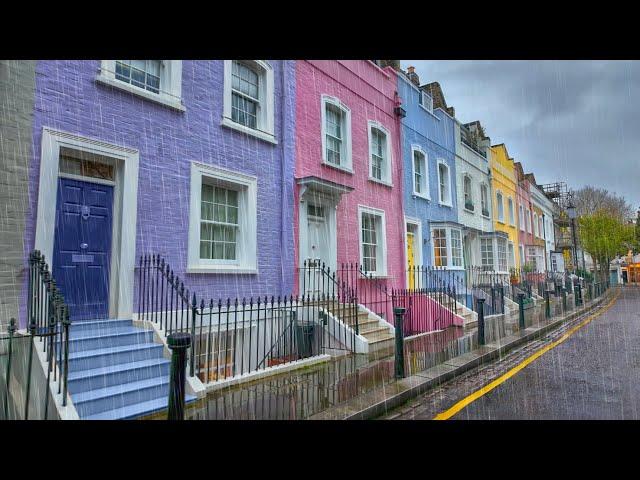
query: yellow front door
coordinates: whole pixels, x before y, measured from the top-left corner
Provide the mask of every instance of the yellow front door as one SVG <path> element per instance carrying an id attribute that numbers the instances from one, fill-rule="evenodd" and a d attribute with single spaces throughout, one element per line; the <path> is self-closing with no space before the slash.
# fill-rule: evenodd
<path id="1" fill-rule="evenodd" d="M 409 277 L 408 281 L 410 290 L 415 288 L 415 276 L 413 273 L 413 269 L 415 265 L 414 250 L 414 234 L 410 232 L 407 232 L 407 259 L 408 265 Z"/>

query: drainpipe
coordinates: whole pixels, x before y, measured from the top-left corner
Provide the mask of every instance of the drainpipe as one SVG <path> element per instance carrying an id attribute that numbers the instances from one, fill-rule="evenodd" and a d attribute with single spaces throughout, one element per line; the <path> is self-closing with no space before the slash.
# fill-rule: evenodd
<path id="1" fill-rule="evenodd" d="M 285 140 L 287 134 L 287 130 L 285 124 L 285 111 L 287 107 L 286 76 L 286 71 L 289 65 L 289 60 L 283 60 L 281 64 L 282 73 L 281 77 L 282 81 L 281 88 L 282 90 L 281 113 L 281 218 L 280 241 L 281 262 L 280 293 L 284 295 L 285 273 L 285 268 L 283 255 L 285 251 L 290 251 L 285 248 L 285 225 L 292 223 L 286 221 L 285 217 L 286 207 L 286 183 L 287 179 L 285 161 L 286 163 L 286 156 L 285 151 L 287 143 Z"/>

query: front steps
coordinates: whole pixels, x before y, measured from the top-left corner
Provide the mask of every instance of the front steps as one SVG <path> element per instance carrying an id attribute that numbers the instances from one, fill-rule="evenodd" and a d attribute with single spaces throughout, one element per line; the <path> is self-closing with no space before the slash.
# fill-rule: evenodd
<path id="1" fill-rule="evenodd" d="M 372 313 L 360 304 L 356 313 L 347 306 L 333 302 L 328 302 L 322 307 L 325 311 L 330 313 L 336 318 L 352 329 L 355 330 L 357 320 L 359 335 L 365 338 L 370 352 L 389 347 L 394 344 L 395 334 L 388 324 L 378 316 Z"/>
<path id="2" fill-rule="evenodd" d="M 80 419 L 94 420 L 103 419 L 133 419 L 166 409 L 168 402 L 170 361 L 164 358 L 164 346 L 154 342 L 153 331 L 132 326 L 132 320 L 74 321 L 70 328 L 68 389 Z M 193 396 L 187 395 L 187 401 L 196 400 Z"/>

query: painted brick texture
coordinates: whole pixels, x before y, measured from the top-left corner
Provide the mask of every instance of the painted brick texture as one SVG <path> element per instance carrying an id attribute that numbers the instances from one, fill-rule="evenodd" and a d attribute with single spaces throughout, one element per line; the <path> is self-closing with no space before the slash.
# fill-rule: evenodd
<path id="1" fill-rule="evenodd" d="M 296 129 L 296 178 L 314 176 L 351 187 L 353 191 L 343 195 L 337 209 L 337 263 L 360 261 L 360 237 L 358 213 L 358 205 L 384 210 L 386 223 L 387 263 L 388 285 L 393 288 L 404 285 L 404 258 L 403 241 L 404 229 L 402 201 L 402 169 L 399 119 L 393 113 L 397 83 L 395 71 L 390 67 L 382 69 L 367 61 L 299 61 L 296 66 L 297 96 Z M 353 175 L 322 164 L 321 96 L 324 94 L 339 98 L 351 111 L 352 153 Z M 369 181 L 369 151 L 368 120 L 378 121 L 390 132 L 392 150 L 392 187 Z M 299 258 L 299 227 L 296 219 L 294 233 L 296 258 Z M 299 193 L 297 189 L 294 218 L 298 219 Z"/>
<path id="2" fill-rule="evenodd" d="M 25 232 L 25 260 L 29 249 L 33 248 L 39 174 L 42 128 L 49 127 L 139 150 L 139 167 L 136 256 L 146 253 L 161 253 L 190 289 L 198 294 L 217 297 L 287 294 L 291 292 L 293 277 L 293 255 L 292 218 L 295 116 L 295 66 L 291 61 L 269 61 L 274 70 L 275 96 L 275 145 L 221 126 L 223 107 L 223 61 L 184 61 L 182 71 L 182 102 L 187 111 L 179 112 L 123 91 L 95 83 L 101 61 L 43 61 L 38 63 L 37 72 L 32 164 L 30 169 L 29 218 Z M 257 228 L 258 244 L 258 274 L 249 275 L 227 274 L 186 274 L 189 212 L 190 168 L 192 160 L 258 176 Z"/>
<path id="3" fill-rule="evenodd" d="M 405 216 L 421 220 L 423 237 L 418 244 L 423 246 L 423 265 L 433 265 L 432 245 L 430 227 L 430 222 L 458 222 L 458 207 L 456 182 L 455 141 L 455 120 L 440 109 L 435 109 L 433 115 L 419 105 L 420 92 L 399 74 L 398 79 L 399 92 L 407 115 L 402 121 L 403 177 Z M 412 145 L 419 145 L 427 155 L 428 180 L 430 200 L 413 195 L 413 170 Z M 440 205 L 438 201 L 438 187 L 437 162 L 439 158 L 445 160 L 451 171 L 452 207 Z"/>

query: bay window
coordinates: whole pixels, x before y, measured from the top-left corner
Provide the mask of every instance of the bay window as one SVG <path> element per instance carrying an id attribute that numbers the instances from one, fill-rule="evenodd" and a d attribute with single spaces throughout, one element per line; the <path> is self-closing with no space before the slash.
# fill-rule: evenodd
<path id="1" fill-rule="evenodd" d="M 463 268 L 463 255 L 462 234 L 460 229 L 448 227 L 436 227 L 432 229 L 433 255 L 433 264 L 438 267 L 455 268 Z"/>

